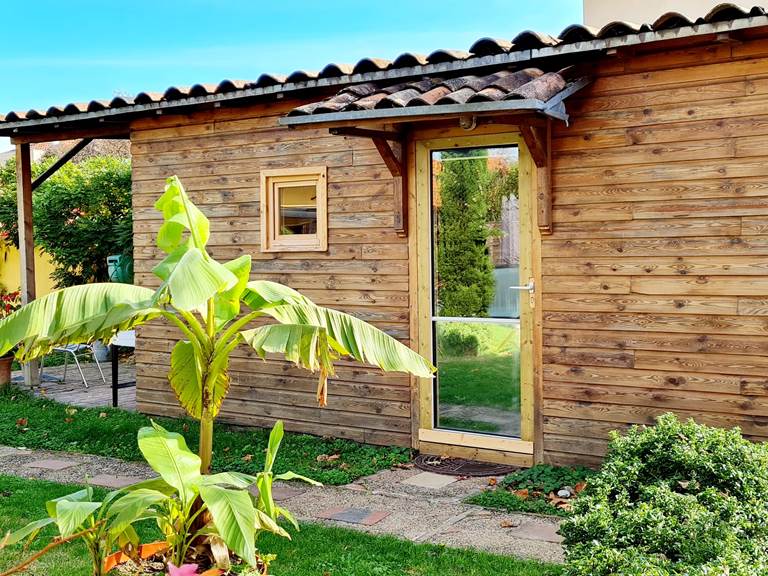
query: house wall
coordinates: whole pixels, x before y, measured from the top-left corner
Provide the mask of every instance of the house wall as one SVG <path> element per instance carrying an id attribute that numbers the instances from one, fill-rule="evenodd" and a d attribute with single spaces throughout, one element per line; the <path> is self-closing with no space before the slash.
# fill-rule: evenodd
<path id="1" fill-rule="evenodd" d="M 166 176 L 178 174 L 192 198 L 211 220 L 210 254 L 224 261 L 245 254 L 253 255 L 252 277 L 280 281 L 302 291 L 317 303 L 342 309 L 370 322 L 409 344 L 408 244 L 393 231 L 393 188 L 390 174 L 369 139 L 329 136 L 327 131 L 293 131 L 277 126 L 278 118 L 300 102 L 292 102 L 144 120 L 132 126 L 135 257 L 136 280 L 139 284 L 155 286 L 159 283 L 150 270 L 162 257 L 154 245 L 154 234 L 162 221 L 152 205 L 162 191 Z M 410 445 L 411 433 L 409 376 L 385 373 L 343 361 L 338 363 L 337 377 L 331 379 L 328 408 L 318 409 L 315 395 L 317 379 L 309 373 L 277 360 L 260 361 L 242 347 L 233 354 L 230 392 L 222 407 L 221 420 L 268 427 L 281 417 L 291 430 L 349 438 L 370 443 Z M 259 173 L 260 169 L 320 165 L 328 166 L 329 249 L 327 253 L 261 253 L 259 245 Z M 179 333 L 159 322 L 140 329 L 136 359 L 138 409 L 151 414 L 179 414 L 179 409 L 165 377 L 171 348 Z"/>
<path id="2" fill-rule="evenodd" d="M 570 129 L 558 123 L 553 140 L 554 234 L 543 239 L 543 429 L 546 460 L 557 463 L 596 463 L 604 451 L 609 430 L 634 423 L 652 423 L 655 416 L 671 410 L 710 425 L 741 427 L 745 435 L 761 441 L 768 437 L 768 107 L 768 40 L 743 38 L 738 42 L 713 43 L 704 47 L 607 58 L 593 71 L 595 82 L 567 104 L 572 115 Z"/>

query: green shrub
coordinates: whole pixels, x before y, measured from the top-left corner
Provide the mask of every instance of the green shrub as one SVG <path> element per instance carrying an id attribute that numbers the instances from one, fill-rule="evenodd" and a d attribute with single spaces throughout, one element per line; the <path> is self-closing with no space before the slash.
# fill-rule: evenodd
<path id="1" fill-rule="evenodd" d="M 464 334 L 458 331 L 450 331 L 446 333 L 441 341 L 442 352 L 447 356 L 452 357 L 477 356 L 479 348 L 479 338 L 473 334 Z"/>
<path id="2" fill-rule="evenodd" d="M 728 430 L 707 427 L 691 421 L 682 423 L 671 413 L 659 418 L 655 427 L 633 427 L 625 436 L 613 435 L 602 471 L 590 480 L 586 489 L 575 502 L 574 515 L 561 528 L 567 550 L 566 576 L 642 575 L 647 576 L 755 576 L 768 574 L 768 445 L 752 443 L 742 437 L 738 429 Z"/>
<path id="3" fill-rule="evenodd" d="M 555 492 L 567 486 L 573 487 L 582 482 L 587 482 L 589 478 L 595 474 L 593 470 L 583 467 L 570 468 L 543 464 L 538 464 L 533 467 L 516 471 L 506 476 L 501 483 L 502 487 L 520 490 L 525 489 L 546 493 Z"/>

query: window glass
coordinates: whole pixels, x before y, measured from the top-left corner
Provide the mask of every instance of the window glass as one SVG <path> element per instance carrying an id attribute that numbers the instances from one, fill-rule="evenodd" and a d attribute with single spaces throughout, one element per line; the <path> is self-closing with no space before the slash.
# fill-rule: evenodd
<path id="1" fill-rule="evenodd" d="M 279 235 L 317 234 L 317 185 L 300 185 L 285 184 L 280 186 L 278 191 L 279 203 Z"/>

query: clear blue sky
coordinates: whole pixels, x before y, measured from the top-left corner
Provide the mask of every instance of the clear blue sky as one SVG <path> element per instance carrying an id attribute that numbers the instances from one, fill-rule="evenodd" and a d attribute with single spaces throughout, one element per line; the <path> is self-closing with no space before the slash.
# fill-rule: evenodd
<path id="1" fill-rule="evenodd" d="M 437 48 L 468 49 L 473 41 L 484 36 L 510 39 L 526 28 L 557 35 L 566 25 L 582 21 L 582 0 L 464 0 L 460 1 L 382 0 L 332 1 L 262 0 L 136 0 L 129 3 L 107 0 L 37 1 L 7 0 L 3 7 L 1 68 L 0 111 L 47 107 L 54 104 L 110 98 L 117 94 L 135 94 L 140 91 L 164 91 L 169 85 L 188 85 L 200 82 L 216 83 L 222 79 L 256 79 L 262 72 L 287 73 L 297 69 L 319 70 L 328 62 L 355 62 L 366 55 L 391 59 L 405 51 L 428 53 Z M 7 148 L 9 143 L 0 139 L 0 150 Z"/>

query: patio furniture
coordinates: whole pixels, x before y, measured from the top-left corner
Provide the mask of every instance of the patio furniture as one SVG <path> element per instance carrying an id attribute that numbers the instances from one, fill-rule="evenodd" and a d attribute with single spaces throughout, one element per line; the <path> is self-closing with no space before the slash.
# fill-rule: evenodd
<path id="1" fill-rule="evenodd" d="M 112 403 L 113 407 L 118 407 L 118 389 L 133 386 L 137 383 L 133 381 L 118 384 L 119 364 L 118 358 L 119 348 L 123 347 L 135 349 L 136 336 L 134 329 L 117 333 L 110 342 L 111 353 L 112 395 Z"/>
<path id="2" fill-rule="evenodd" d="M 94 353 L 92 344 L 73 344 L 59 347 L 54 347 L 52 351 L 61 353 L 65 355 L 64 372 L 61 382 L 66 381 L 66 377 L 69 357 L 71 356 L 79 372 L 85 388 L 89 388 L 87 380 L 80 364 L 79 357 L 83 357 L 88 354 L 90 354 L 97 366 L 103 382 L 106 383 L 106 380 L 98 360 Z M 42 381 L 45 357 L 41 358 L 40 375 Z"/>

